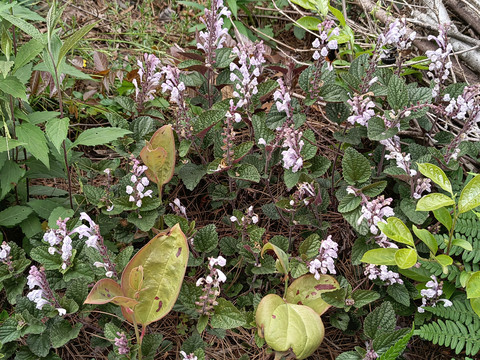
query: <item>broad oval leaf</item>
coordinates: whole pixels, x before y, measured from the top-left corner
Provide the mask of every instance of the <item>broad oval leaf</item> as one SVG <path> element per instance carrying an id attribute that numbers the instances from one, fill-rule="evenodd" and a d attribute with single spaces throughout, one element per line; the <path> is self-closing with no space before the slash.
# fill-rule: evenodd
<path id="1" fill-rule="evenodd" d="M 419 229 L 414 225 L 413 224 L 412 228 L 416 236 L 425 243 L 433 254 L 434 256 L 438 250 L 438 245 L 436 240 L 434 237 L 428 230 L 424 229 Z"/>
<path id="2" fill-rule="evenodd" d="M 329 275 L 320 274 L 320 278 L 318 281 L 311 273 L 306 275 L 302 276 L 291 283 L 287 290 L 286 297 L 286 301 L 289 303 L 308 306 L 314 310 L 318 315 L 322 315 L 331 306 L 324 301 L 321 297 L 322 293 L 333 291 L 340 287 L 336 279 Z"/>
<path id="3" fill-rule="evenodd" d="M 129 298 L 125 296 L 119 284 L 111 279 L 105 278 L 98 281 L 92 289 L 83 304 L 105 304 L 111 302 L 122 307 L 133 308 L 139 303 L 135 300 L 133 298 Z"/>
<path id="4" fill-rule="evenodd" d="M 265 338 L 266 343 L 274 350 L 282 352 L 292 349 L 297 359 L 304 359 L 310 356 L 320 345 L 323 340 L 324 334 L 324 327 L 320 316 L 313 310 L 309 307 L 301 305 L 289 304 L 277 295 L 273 294 L 269 294 L 263 298 L 258 306 L 256 314 L 256 320 L 260 335 Z"/>
<path id="5" fill-rule="evenodd" d="M 437 209 L 455 204 L 454 200 L 447 196 L 443 194 L 439 193 L 433 193 L 425 196 L 421 198 L 418 202 L 416 207 L 416 211 L 432 211 Z"/>
<path id="6" fill-rule="evenodd" d="M 298 24 L 307 29 L 310 30 L 318 31 L 318 26 L 322 21 L 319 19 L 315 17 L 309 16 L 304 16 L 297 20 L 297 22 Z"/>
<path id="7" fill-rule="evenodd" d="M 477 207 L 480 206 L 480 175 L 477 175 L 465 186 L 461 193 L 458 204 L 459 213 L 464 213 Z"/>
<path id="8" fill-rule="evenodd" d="M 470 298 L 470 303 L 472 307 L 472 308 L 479 317 L 480 317 L 480 297 L 476 298 Z"/>
<path id="9" fill-rule="evenodd" d="M 476 271 L 478 272 L 473 273 L 468 280 L 466 286 L 467 298 L 470 299 L 475 298 L 479 298 L 480 296 L 480 271 Z"/>
<path id="10" fill-rule="evenodd" d="M 435 257 L 435 258 L 440 265 L 442 265 L 442 267 L 446 267 L 453 264 L 453 260 L 450 256 L 442 254 Z"/>
<path id="11" fill-rule="evenodd" d="M 164 317 L 172 308 L 178 296 L 186 269 L 189 253 L 186 237 L 178 224 L 166 232 L 163 232 L 157 235 L 144 246 L 138 252 L 130 261 L 123 272 L 121 282 L 123 291 L 127 297 L 134 298 L 136 291 L 129 286 L 131 272 L 143 265 L 143 286 L 138 295 L 139 302 L 135 308 L 135 318 L 136 322 L 145 326 Z M 127 321 L 133 323 L 133 316 L 122 307 L 123 314 Z"/>
<path id="12" fill-rule="evenodd" d="M 288 257 L 284 251 L 275 245 L 269 242 L 263 246 L 261 253 L 263 259 L 263 255 L 266 250 L 273 250 L 275 253 L 280 263 L 280 267 L 279 271 L 283 273 L 284 274 L 288 274 L 289 268 L 289 266 Z"/>
<path id="13" fill-rule="evenodd" d="M 462 248 L 468 251 L 472 251 L 473 250 L 472 246 L 468 241 L 463 239 L 457 238 L 452 241 L 452 245 L 461 247 Z"/>
<path id="14" fill-rule="evenodd" d="M 366 252 L 363 256 L 361 260 L 363 262 L 376 265 L 396 265 L 395 258 L 395 253 L 399 250 L 395 248 L 379 248 L 377 249 L 373 249 Z"/>
<path id="15" fill-rule="evenodd" d="M 395 254 L 395 261 L 397 266 L 401 269 L 407 269 L 415 265 L 417 261 L 417 254 L 415 250 L 414 249 L 410 249 L 402 248 L 404 249 L 399 249 Z"/>
<path id="16" fill-rule="evenodd" d="M 149 179 L 158 185 L 160 191 L 162 185 L 166 184 L 172 178 L 175 167 L 175 144 L 173 132 L 171 125 L 165 125 L 156 131 L 150 140 L 140 152 L 140 156 L 145 164 L 148 168 L 146 174 Z"/>
<path id="17" fill-rule="evenodd" d="M 406 244 L 415 247 L 413 237 L 410 231 L 406 225 L 399 219 L 395 217 L 390 217 L 387 219 L 387 223 L 379 222 L 377 225 L 380 230 L 389 238 L 398 242 Z"/>
<path id="18" fill-rule="evenodd" d="M 452 226 L 452 221 L 453 223 L 452 217 L 450 213 L 447 209 L 443 208 L 440 208 L 435 210 L 434 209 L 433 213 L 436 219 L 441 223 L 450 231 Z"/>
<path id="19" fill-rule="evenodd" d="M 421 173 L 425 176 L 429 178 L 438 185 L 444 190 L 452 194 L 453 194 L 452 189 L 451 182 L 443 171 L 438 166 L 428 163 L 418 163 L 418 168 Z"/>

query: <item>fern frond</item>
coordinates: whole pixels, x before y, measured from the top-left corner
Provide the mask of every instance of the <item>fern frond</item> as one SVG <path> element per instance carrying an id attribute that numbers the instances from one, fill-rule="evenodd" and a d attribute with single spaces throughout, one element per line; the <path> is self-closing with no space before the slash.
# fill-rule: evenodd
<path id="1" fill-rule="evenodd" d="M 448 274 L 444 274 L 443 270 L 441 265 L 435 261 L 423 260 L 419 260 L 421 266 L 427 270 L 432 274 L 440 278 L 445 279 L 453 283 L 454 282 L 457 288 L 462 288 L 460 281 L 460 277 L 461 271 L 457 267 L 452 265 L 448 266 Z M 464 271 L 471 272 L 480 271 L 480 264 L 476 263 L 464 263 Z"/>
<path id="2" fill-rule="evenodd" d="M 472 308 L 469 300 L 452 300 L 452 306 L 448 307 L 441 305 L 434 307 L 425 307 L 426 311 L 430 312 L 439 317 L 450 320 L 460 322 L 466 325 L 473 323 L 480 328 L 480 320 Z"/>
<path id="3" fill-rule="evenodd" d="M 464 348 L 467 355 L 476 355 L 480 350 L 480 322 L 469 324 L 466 326 L 460 322 L 448 320 L 444 321 L 439 319 L 435 322 L 423 325 L 419 329 L 415 331 L 415 334 L 426 340 L 430 341 L 441 346 L 446 346 L 452 348 L 458 355 Z"/>

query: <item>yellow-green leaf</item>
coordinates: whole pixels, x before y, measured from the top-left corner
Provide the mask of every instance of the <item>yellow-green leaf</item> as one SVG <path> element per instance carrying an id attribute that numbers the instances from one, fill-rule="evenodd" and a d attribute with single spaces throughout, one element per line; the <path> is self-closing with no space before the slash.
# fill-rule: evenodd
<path id="1" fill-rule="evenodd" d="M 160 191 L 162 186 L 172 179 L 175 167 L 175 144 L 173 132 L 171 125 L 165 125 L 156 131 L 152 138 L 147 143 L 140 153 L 143 162 L 148 168 L 146 174 L 149 179 L 155 183 L 157 183 Z"/>
<path id="2" fill-rule="evenodd" d="M 458 204 L 459 213 L 464 213 L 477 207 L 480 206 L 480 175 L 477 175 L 471 180 L 469 182 L 464 188 L 461 193 Z"/>
<path id="3" fill-rule="evenodd" d="M 324 334 L 324 327 L 321 318 L 314 310 L 307 306 L 291 304 L 286 302 L 276 294 L 269 294 L 263 298 L 258 306 L 256 314 L 256 321 L 260 336 L 264 337 L 266 342 L 273 350 L 282 352 L 290 350 L 291 348 L 297 359 L 304 359 L 309 357 L 320 345 L 323 340 Z"/>
<path id="4" fill-rule="evenodd" d="M 455 204 L 454 200 L 447 196 L 443 194 L 439 193 L 433 193 L 425 196 L 421 198 L 418 202 L 416 207 L 416 211 L 432 211 L 437 209 Z"/>
<path id="5" fill-rule="evenodd" d="M 322 293 L 333 291 L 340 287 L 336 279 L 329 275 L 320 274 L 320 278 L 318 281 L 311 273 L 306 275 L 302 276 L 291 283 L 287 290 L 286 297 L 286 301 L 289 303 L 308 306 L 314 310 L 318 315 L 322 315 L 331 306 L 323 300 L 321 296 Z"/>
<path id="6" fill-rule="evenodd" d="M 98 281 L 92 289 L 88 295 L 84 303 L 87 304 L 105 304 L 111 302 L 117 305 L 124 307 L 130 308 L 134 308 L 138 301 L 134 300 L 133 298 L 129 298 L 125 296 L 119 284 L 111 279 L 105 278 Z"/>
<path id="7" fill-rule="evenodd" d="M 395 261 L 397 266 L 401 269 L 407 269 L 415 265 L 417 261 L 417 254 L 415 250 L 411 249 L 404 248 L 402 249 L 398 249 L 398 250 L 395 254 Z"/>
<path id="8" fill-rule="evenodd" d="M 389 238 L 398 242 L 406 244 L 412 246 L 414 246 L 413 236 L 407 226 L 399 219 L 395 217 L 390 217 L 387 219 L 387 223 L 379 222 L 377 225 L 380 230 Z"/>
<path id="9" fill-rule="evenodd" d="M 414 225 L 413 224 L 412 228 L 416 236 L 425 243 L 433 254 L 434 256 L 438 250 L 438 245 L 436 240 L 434 237 L 428 230 L 424 229 L 419 229 Z"/>
<path id="10" fill-rule="evenodd" d="M 472 251 L 472 245 L 467 241 L 463 239 L 457 238 L 452 241 L 452 245 L 461 247 L 462 248 L 468 251 Z"/>
<path id="11" fill-rule="evenodd" d="M 395 248 L 379 248 L 377 249 L 373 249 L 366 252 L 362 257 L 361 261 L 366 263 L 378 265 L 396 265 L 395 258 L 395 253 L 399 250 Z"/>
<path id="12" fill-rule="evenodd" d="M 283 273 L 284 274 L 288 274 L 289 268 L 289 266 L 288 257 L 284 251 L 275 245 L 269 242 L 263 246 L 261 253 L 263 259 L 263 255 L 266 250 L 273 250 L 275 253 L 280 263 L 280 267 L 279 272 Z"/>
<path id="13" fill-rule="evenodd" d="M 472 307 L 472 308 L 479 317 L 480 317 L 480 297 L 476 298 L 472 298 L 470 299 L 470 303 Z"/>
<path id="14" fill-rule="evenodd" d="M 438 185 L 444 190 L 452 194 L 453 195 L 451 183 L 446 174 L 438 166 L 428 163 L 418 163 L 418 168 L 421 173 L 425 176 L 429 178 Z"/>
<path id="15" fill-rule="evenodd" d="M 450 256 L 442 254 L 435 257 L 435 258 L 440 265 L 442 265 L 442 267 L 446 267 L 453 264 L 453 260 Z"/>
<path id="16" fill-rule="evenodd" d="M 143 266 L 143 285 L 138 295 L 139 302 L 135 308 L 135 316 L 136 322 L 145 326 L 164 317 L 172 308 L 178 296 L 183 280 L 187 264 L 189 253 L 186 237 L 178 224 L 166 232 L 163 232 L 157 235 L 144 246 L 138 252 L 130 261 L 123 272 L 121 282 L 123 291 L 127 297 L 134 298 L 137 291 L 130 287 L 130 280 L 132 271 L 137 271 L 139 266 Z M 123 315 L 128 321 L 133 323 L 133 316 L 122 308 Z"/>
<path id="17" fill-rule="evenodd" d="M 480 298 L 480 271 L 477 271 L 471 275 L 466 284 L 466 288 L 467 296 L 468 299 L 476 298 Z"/>

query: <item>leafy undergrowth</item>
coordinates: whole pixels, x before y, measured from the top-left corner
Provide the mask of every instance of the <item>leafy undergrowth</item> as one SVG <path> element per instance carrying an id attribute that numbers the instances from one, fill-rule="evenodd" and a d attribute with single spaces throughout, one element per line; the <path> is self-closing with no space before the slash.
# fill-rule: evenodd
<path id="1" fill-rule="evenodd" d="M 13 2 L 0 5 L 2 27 L 0 69 L 0 101 L 3 125 L 0 140 L 0 221 L 2 242 L 0 250 L 0 354 L 9 359 L 321 359 L 474 358 L 479 351 L 480 277 L 480 177 L 477 173 L 479 156 L 480 86 L 459 82 L 453 73 L 447 23 L 428 37 L 438 49 L 413 57 L 415 34 L 404 17 L 364 30 L 365 16 L 354 6 L 343 9 L 340 1 L 255 2 L 239 0 L 213 0 L 207 4 L 179 0 L 161 9 L 153 2 L 107 4 L 95 14 L 90 3 L 34 5 Z"/>

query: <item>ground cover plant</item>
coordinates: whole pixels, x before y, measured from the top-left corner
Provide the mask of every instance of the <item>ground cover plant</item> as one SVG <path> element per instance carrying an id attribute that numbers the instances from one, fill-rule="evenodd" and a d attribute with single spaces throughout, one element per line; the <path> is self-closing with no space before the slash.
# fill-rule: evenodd
<path id="1" fill-rule="evenodd" d="M 455 358 L 472 359 L 480 353 L 480 189 L 479 158 L 480 86 L 470 70 L 454 58 L 477 48 L 460 49 L 455 41 L 479 42 L 458 32 L 455 22 L 442 21 L 436 26 L 413 30 L 415 7 L 379 3 L 372 13 L 341 1 L 308 0 L 278 1 L 213 0 L 206 2 L 177 1 L 159 9 L 154 2 L 108 4 L 102 17 L 83 4 L 1 2 L 0 102 L 3 127 L 0 136 L 0 356 L 7 359 L 338 359 L 342 360 Z M 445 20 L 440 3 L 424 2 L 424 8 Z M 369 10 L 369 1 L 359 1 L 363 8 Z"/>

